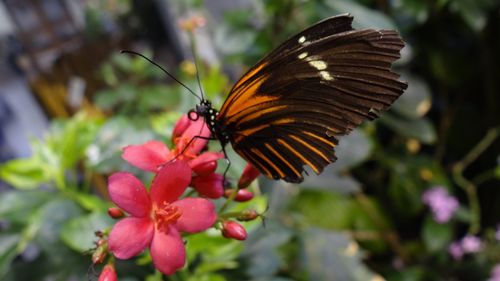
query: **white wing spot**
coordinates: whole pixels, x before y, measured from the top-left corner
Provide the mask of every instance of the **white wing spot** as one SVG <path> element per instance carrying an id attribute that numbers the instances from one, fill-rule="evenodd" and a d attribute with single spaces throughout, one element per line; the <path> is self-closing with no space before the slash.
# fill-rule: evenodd
<path id="1" fill-rule="evenodd" d="M 326 71 L 320 71 L 319 74 L 323 80 L 325 80 L 330 81 L 335 79 L 330 75 L 330 73 Z"/>
<path id="2" fill-rule="evenodd" d="M 298 43 L 302 44 L 302 42 L 303 44 L 306 40 L 305 36 L 301 36 L 298 40 Z"/>
<path id="3" fill-rule="evenodd" d="M 308 53 L 306 52 L 304 52 L 298 55 L 299 60 L 300 59 L 303 59 L 307 57 Z"/>
<path id="4" fill-rule="evenodd" d="M 327 68 L 327 65 L 325 61 L 317 60 L 312 60 L 314 61 L 309 61 L 309 63 L 310 65 L 318 70 L 323 70 Z"/>

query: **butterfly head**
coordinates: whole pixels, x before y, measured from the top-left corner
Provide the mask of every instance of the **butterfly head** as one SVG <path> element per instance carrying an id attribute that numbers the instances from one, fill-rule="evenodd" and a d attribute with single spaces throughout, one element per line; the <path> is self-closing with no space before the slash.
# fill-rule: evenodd
<path id="1" fill-rule="evenodd" d="M 203 99 L 200 104 L 196 105 L 196 108 L 190 111 L 188 115 L 189 119 L 193 121 L 197 121 L 199 117 L 204 117 L 205 121 L 209 126 L 209 127 L 213 127 L 215 123 L 216 118 L 218 114 L 218 111 L 213 108 L 210 101 Z"/>

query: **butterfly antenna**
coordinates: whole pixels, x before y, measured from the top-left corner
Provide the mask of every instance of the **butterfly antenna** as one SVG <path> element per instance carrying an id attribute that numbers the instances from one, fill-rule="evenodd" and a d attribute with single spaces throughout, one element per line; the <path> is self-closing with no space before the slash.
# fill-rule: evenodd
<path id="1" fill-rule="evenodd" d="M 194 37 L 194 35 L 190 35 L 192 44 L 191 45 L 191 50 L 193 55 L 194 65 L 195 63 L 196 76 L 200 91 L 202 100 L 204 100 L 204 93 L 202 88 L 200 76 L 199 74 L 198 61 L 196 53 L 196 45 Z"/>
<path id="2" fill-rule="evenodd" d="M 160 69 L 172 79 L 178 83 L 186 89 L 192 94 L 199 99 L 202 100 L 202 98 L 194 92 L 192 90 L 170 73 L 157 63 L 152 60 L 144 55 L 134 51 L 126 50 L 121 50 L 121 53 L 126 53 L 136 55 L 141 57 L 154 65 Z M 203 94 L 202 92 L 202 96 L 203 98 Z"/>

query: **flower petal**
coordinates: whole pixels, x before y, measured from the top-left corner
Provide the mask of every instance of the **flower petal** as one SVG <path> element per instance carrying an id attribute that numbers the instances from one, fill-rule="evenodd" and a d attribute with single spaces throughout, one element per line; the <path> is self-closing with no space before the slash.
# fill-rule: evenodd
<path id="1" fill-rule="evenodd" d="M 146 190 L 141 181 L 129 172 L 120 172 L 112 175 L 108 178 L 108 192 L 112 201 L 118 206 L 135 217 L 144 217 L 149 215 L 151 204 L 149 197 Z"/>
<path id="2" fill-rule="evenodd" d="M 159 206 L 165 202 L 169 203 L 174 201 L 181 196 L 187 187 L 191 179 L 192 172 L 188 165 L 185 161 L 179 161 L 179 160 L 165 165 L 157 174 L 153 180 L 150 193 L 151 193 L 151 200 Z"/>
<path id="3" fill-rule="evenodd" d="M 198 232 L 205 230 L 211 227 L 215 222 L 217 218 L 214 204 L 208 200 L 203 198 L 186 198 L 175 202 L 171 204 L 176 206 L 182 214 L 177 221 L 176 226 L 179 231 L 183 232 L 187 232 L 191 233 Z"/>
<path id="4" fill-rule="evenodd" d="M 182 135 L 187 128 L 188 128 L 192 121 L 189 118 L 187 114 L 183 114 L 178 120 L 175 125 L 172 134 L 172 139 L 174 139 L 174 140 Z"/>
<path id="5" fill-rule="evenodd" d="M 189 162 L 190 167 L 191 167 L 196 174 L 201 175 L 207 175 L 214 172 L 217 167 L 217 163 L 216 160 L 223 158 L 224 158 L 224 154 L 222 153 L 209 152 L 205 152 Z"/>
<path id="6" fill-rule="evenodd" d="M 109 250 L 118 258 L 123 259 L 127 259 L 132 257 L 143 251 L 150 243 L 153 237 L 154 229 L 154 223 L 148 218 L 136 218 L 130 217 L 122 220 L 115 224 L 109 236 Z"/>
<path id="7" fill-rule="evenodd" d="M 179 233 L 172 225 L 169 229 L 168 233 L 157 231 L 155 231 L 150 251 L 155 268 L 166 275 L 171 275 L 184 266 L 186 255 L 184 244 Z"/>
<path id="8" fill-rule="evenodd" d="M 192 122 L 188 128 L 184 132 L 178 140 L 176 144 L 178 150 L 183 151 L 187 154 L 195 155 L 199 153 L 207 144 L 208 140 L 200 138 L 197 138 L 192 141 L 189 147 L 184 151 L 185 145 L 186 145 L 195 137 L 200 136 L 206 138 L 210 137 L 211 134 L 209 129 L 202 118 L 199 118 L 199 120 Z"/>
<path id="9" fill-rule="evenodd" d="M 223 175 L 213 173 L 206 176 L 197 176 L 192 179 L 191 185 L 197 190 L 200 195 L 213 199 L 219 198 L 224 195 L 223 180 Z"/>
<path id="10" fill-rule="evenodd" d="M 152 172 L 157 172 L 158 167 L 168 161 L 169 150 L 167 146 L 163 143 L 159 141 L 150 141 L 140 145 L 132 145 L 125 147 L 122 156 L 122 158 L 134 166 L 141 169 Z"/>

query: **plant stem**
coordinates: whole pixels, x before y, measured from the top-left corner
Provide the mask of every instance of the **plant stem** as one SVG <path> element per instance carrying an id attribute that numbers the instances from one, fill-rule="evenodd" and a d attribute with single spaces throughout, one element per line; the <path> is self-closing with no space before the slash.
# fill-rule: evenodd
<path id="1" fill-rule="evenodd" d="M 408 256 L 401 245 L 400 240 L 398 234 L 394 231 L 385 223 L 383 218 L 378 215 L 378 211 L 373 209 L 373 207 L 368 198 L 365 194 L 361 192 L 357 192 L 354 196 L 359 205 L 363 208 L 367 215 L 371 218 L 379 230 L 380 228 L 379 234 L 389 245 L 394 252 L 404 261 L 408 261 Z"/>
<path id="2" fill-rule="evenodd" d="M 460 161 L 454 164 L 452 168 L 452 175 L 455 183 L 465 191 L 467 195 L 471 212 L 471 220 L 468 232 L 471 234 L 475 234 L 479 232 L 480 228 L 480 207 L 477 195 L 477 185 L 465 178 L 463 174 L 464 170 L 482 154 L 494 141 L 498 136 L 500 131 L 500 127 L 489 129 L 486 134 L 468 154 Z"/>

